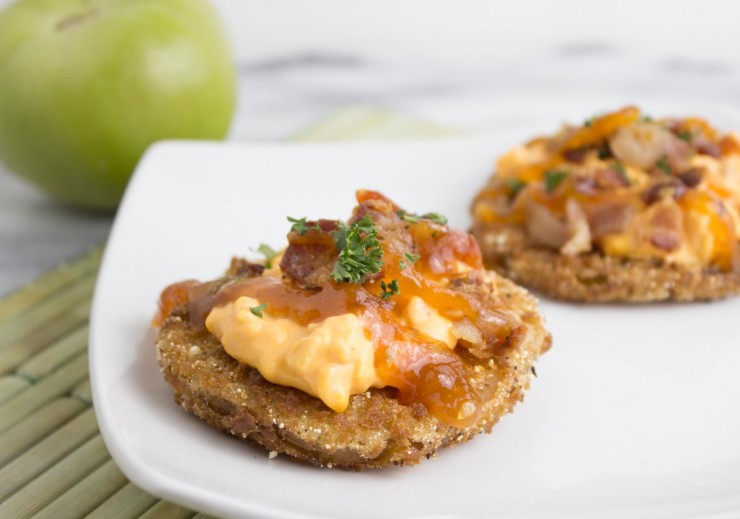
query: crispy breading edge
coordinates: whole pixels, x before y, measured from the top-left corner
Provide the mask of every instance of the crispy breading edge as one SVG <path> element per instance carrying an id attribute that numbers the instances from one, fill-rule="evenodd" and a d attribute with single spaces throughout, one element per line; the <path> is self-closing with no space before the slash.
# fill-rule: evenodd
<path id="1" fill-rule="evenodd" d="M 476 222 L 472 230 L 481 247 L 487 266 L 512 280 L 550 297 L 561 300 L 579 302 L 627 302 L 642 303 L 664 301 L 703 301 L 714 300 L 740 294 L 740 270 L 725 272 L 718 270 L 691 270 L 679 265 L 667 265 L 658 260 L 620 258 L 607 256 L 599 252 L 567 256 L 553 250 L 528 244 L 522 227 L 514 225 L 488 224 Z"/>
<path id="2" fill-rule="evenodd" d="M 216 428 L 272 451 L 289 455 L 296 460 L 316 465 L 358 470 L 393 465 L 414 465 L 423 459 L 436 456 L 439 449 L 461 443 L 482 432 L 490 432 L 493 425 L 522 399 L 532 377 L 532 366 L 536 358 L 550 347 L 551 337 L 544 327 L 535 298 L 513 283 L 490 272 L 489 279 L 497 282 L 499 294 L 510 304 L 509 309 L 523 317 L 526 334 L 493 357 L 494 362 L 481 361 L 469 355 L 463 357 L 470 366 L 474 384 L 490 397 L 484 403 L 480 419 L 470 427 L 460 428 L 449 426 L 427 413 L 423 405 L 408 406 L 400 405 L 387 389 L 371 389 L 363 394 L 353 396 L 345 413 L 335 414 L 319 400 L 298 390 L 269 383 L 254 369 L 240 364 L 226 354 L 218 341 L 208 333 L 193 329 L 181 313 L 175 312 L 163 323 L 156 345 L 162 373 L 174 389 L 176 403 Z"/>

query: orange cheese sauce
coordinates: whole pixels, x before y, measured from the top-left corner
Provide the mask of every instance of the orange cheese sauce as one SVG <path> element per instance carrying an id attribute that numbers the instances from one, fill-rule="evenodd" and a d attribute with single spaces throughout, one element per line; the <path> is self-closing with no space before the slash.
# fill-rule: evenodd
<path id="1" fill-rule="evenodd" d="M 496 171 L 473 203 L 475 221 L 485 224 L 522 226 L 537 244 L 536 232 L 544 213 L 549 228 L 562 228 L 561 250 L 585 252 L 596 250 L 625 257 L 650 257 L 695 268 L 716 268 L 727 271 L 738 267 L 738 241 L 740 233 L 740 136 L 732 133 L 723 135 L 703 119 L 695 118 L 650 120 L 633 106 L 592 119 L 579 126 L 566 126 L 556 135 L 535 139 L 498 159 Z M 582 212 L 590 232 L 590 243 L 580 243 L 576 249 L 566 247 L 565 242 L 575 235 L 578 210 L 567 216 L 566 205 L 574 203 Z M 672 218 L 654 215 L 654 204 L 662 200 Z M 656 220 L 666 225 L 651 228 Z M 533 211 L 534 207 L 546 208 L 547 212 Z M 540 221 L 532 221 L 535 212 Z M 618 213 L 622 221 L 613 220 Z"/>
<path id="2" fill-rule="evenodd" d="M 458 353 L 446 343 L 408 325 L 402 317 L 410 299 L 420 298 L 443 318 L 452 322 L 464 319 L 481 325 L 481 301 L 451 287 L 450 281 L 472 270 L 482 268 L 482 256 L 476 241 L 467 233 L 449 231 L 447 227 L 425 221 L 408 224 L 408 230 L 412 235 L 418 261 L 411 261 L 404 250 L 397 250 L 381 240 L 383 251 L 383 280 L 387 283 L 397 280 L 399 293 L 384 299 L 379 280 L 362 283 L 337 283 L 328 280 L 319 290 L 305 290 L 284 277 L 266 276 L 238 278 L 216 289 L 211 285 L 186 282 L 168 287 L 162 294 L 158 322 L 180 304 L 188 302 L 190 321 L 200 327 L 211 310 L 246 296 L 265 304 L 264 314 L 276 318 L 285 318 L 304 326 L 320 323 L 333 316 L 355 314 L 363 320 L 366 335 L 375 346 L 375 370 L 379 383 L 375 386 L 393 388 L 400 403 L 409 405 L 420 402 L 433 414 L 449 424 L 464 427 L 474 422 L 480 413 L 480 399 L 470 380 L 470 373 Z M 501 322 L 494 347 L 503 345 L 515 326 L 503 312 L 499 315 L 487 308 L 487 319 L 496 314 Z"/>

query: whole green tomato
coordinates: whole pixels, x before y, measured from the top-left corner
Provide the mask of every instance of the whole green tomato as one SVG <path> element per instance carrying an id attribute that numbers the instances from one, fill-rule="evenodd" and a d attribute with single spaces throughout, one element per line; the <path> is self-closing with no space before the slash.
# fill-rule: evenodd
<path id="1" fill-rule="evenodd" d="M 207 0 L 19 0 L 0 14 L 0 158 L 9 168 L 64 202 L 86 208 L 108 210 L 116 208 L 130 175 L 146 148 L 155 141 L 174 138 L 222 139 L 229 128 L 235 105 L 235 77 L 231 56 L 217 16 Z"/>

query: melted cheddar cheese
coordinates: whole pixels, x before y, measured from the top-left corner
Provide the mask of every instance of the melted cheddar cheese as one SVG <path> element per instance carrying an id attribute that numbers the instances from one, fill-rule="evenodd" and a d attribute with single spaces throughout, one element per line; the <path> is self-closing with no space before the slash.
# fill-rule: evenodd
<path id="1" fill-rule="evenodd" d="M 374 347 L 365 328 L 363 318 L 351 313 L 347 313 L 329 317 L 319 322 L 302 325 L 291 319 L 264 315 L 260 317 L 251 311 L 260 305 L 259 300 L 242 295 L 234 301 L 214 308 L 208 315 L 205 322 L 206 328 L 221 341 L 227 354 L 242 363 L 256 368 L 265 379 L 273 383 L 296 388 L 320 399 L 330 408 L 337 412 L 345 412 L 352 395 L 361 394 L 371 387 L 381 388 L 386 386 L 375 371 Z M 453 350 L 457 342 L 453 324 L 418 297 L 412 297 L 402 313 L 402 322 L 433 340 L 441 341 Z"/>
<path id="2" fill-rule="evenodd" d="M 738 266 L 738 241 L 740 237 L 740 135 L 733 133 L 723 135 L 699 118 L 651 120 L 633 106 L 587 121 L 581 126 L 566 126 L 552 137 L 538 138 L 513 149 L 498 160 L 495 173 L 473 203 L 473 215 L 482 224 L 519 226 L 525 229 L 528 239 L 535 244 L 556 249 L 567 256 L 598 250 L 607 255 L 629 258 L 651 258 L 691 268 L 716 268 L 728 271 Z"/>
<path id="3" fill-rule="evenodd" d="M 186 305 L 191 326 L 204 327 L 222 343 L 225 352 L 240 362 L 258 370 L 266 380 L 276 384 L 293 387 L 322 400 L 332 411 L 345 412 L 353 396 L 374 388 L 387 388 L 402 405 L 423 404 L 429 413 L 454 426 L 465 427 L 475 422 L 482 410 L 480 390 L 473 382 L 472 355 L 491 363 L 495 350 L 506 347 L 509 336 L 522 325 L 522 316 L 505 310 L 495 288 L 483 274 L 481 253 L 476 241 L 467 233 L 449 229 L 437 213 L 419 216 L 406 213 L 377 192 L 360 191 L 353 224 L 355 230 L 362 221 L 363 236 L 378 236 L 373 254 L 382 259 L 377 270 L 352 283 L 332 277 L 341 258 L 340 250 L 354 240 L 353 262 L 368 260 L 356 234 L 352 235 L 341 222 L 325 220 L 314 222 L 299 221 L 288 236 L 289 246 L 272 261 L 271 268 L 236 259 L 228 276 L 210 283 L 185 282 L 168 287 L 162 294 L 158 324 L 176 307 Z M 372 226 L 358 212 L 373 214 Z M 471 355 L 460 354 L 463 348 L 476 352 Z"/>

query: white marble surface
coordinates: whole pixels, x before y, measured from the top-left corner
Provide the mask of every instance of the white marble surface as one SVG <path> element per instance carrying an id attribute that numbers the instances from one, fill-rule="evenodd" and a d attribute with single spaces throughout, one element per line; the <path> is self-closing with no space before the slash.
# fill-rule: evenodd
<path id="1" fill-rule="evenodd" d="M 668 97 L 740 106 L 740 62 L 735 51 L 740 43 L 736 27 L 740 3 L 724 2 L 703 3 L 682 1 L 640 2 L 629 0 L 612 5 L 575 0 L 555 9 L 554 2 L 527 0 L 500 12 L 491 6 L 498 3 L 473 1 L 458 10 L 446 1 L 396 3 L 387 1 L 363 4 L 323 0 L 311 3 L 311 11 L 295 0 L 282 0 L 258 5 L 255 1 L 215 0 L 234 45 L 239 77 L 239 102 L 230 137 L 234 140 L 285 139 L 346 105 L 362 104 L 392 110 L 461 129 L 483 130 L 514 120 L 525 121 L 532 104 L 549 106 L 555 120 L 567 116 L 565 100 L 582 99 L 584 108 L 596 112 L 633 100 Z M 9 292 L 59 262 L 106 238 L 113 218 L 66 209 L 49 200 L 0 166 L 0 294 Z"/>

